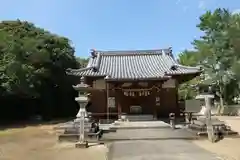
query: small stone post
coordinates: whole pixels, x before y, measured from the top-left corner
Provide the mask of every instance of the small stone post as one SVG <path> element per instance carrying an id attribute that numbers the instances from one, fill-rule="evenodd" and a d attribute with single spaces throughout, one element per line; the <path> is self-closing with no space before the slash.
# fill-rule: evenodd
<path id="1" fill-rule="evenodd" d="M 78 125 L 79 123 L 79 139 L 77 143 L 76 142 L 76 147 L 79 148 L 86 148 L 88 147 L 88 143 L 89 142 L 85 141 L 84 136 L 85 128 L 84 130 L 85 125 L 84 123 L 86 115 L 86 110 L 85 108 L 88 101 L 88 99 L 86 95 L 86 93 L 88 86 L 87 84 L 82 83 L 72 87 L 79 92 L 79 95 L 75 99 L 78 103 L 80 107 L 78 112 L 76 116 L 75 123 L 76 121 Z"/>
<path id="2" fill-rule="evenodd" d="M 170 124 L 172 129 L 175 129 L 175 113 L 170 113 L 169 116 Z"/>
<path id="3" fill-rule="evenodd" d="M 206 118 L 205 116 L 206 120 L 207 132 L 209 141 L 213 142 L 211 143 L 215 142 L 214 130 L 211 119 L 211 103 L 210 103 L 212 98 L 214 98 L 214 95 L 208 94 L 202 94 L 204 95 L 199 95 L 195 98 L 198 99 L 203 99 L 205 100 L 206 112 Z"/>
<path id="4" fill-rule="evenodd" d="M 214 142 L 215 142 L 214 130 L 211 120 L 211 102 L 210 104 L 212 97 L 213 99 L 213 95 L 206 95 L 205 98 L 206 114 L 206 118 L 207 132 L 209 141 Z"/>

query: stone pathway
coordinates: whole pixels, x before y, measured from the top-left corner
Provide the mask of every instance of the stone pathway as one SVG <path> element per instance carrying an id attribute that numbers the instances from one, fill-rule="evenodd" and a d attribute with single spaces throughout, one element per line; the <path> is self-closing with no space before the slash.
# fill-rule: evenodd
<path id="1" fill-rule="evenodd" d="M 190 141 L 185 139 L 193 139 L 197 137 L 185 129 L 179 129 L 173 130 L 166 124 L 158 122 L 154 123 L 154 122 L 149 123 L 145 122 L 139 123 L 129 123 L 127 126 L 125 123 L 124 127 L 119 127 L 123 129 L 118 129 L 116 133 L 109 133 L 104 135 L 103 139 L 107 141 L 108 140 L 113 140 L 109 147 L 109 151 L 108 158 L 110 160 L 168 160 L 190 160 L 194 159 L 199 160 L 219 160 L 223 159 L 216 155 L 205 150 L 197 146 Z M 155 127 L 159 125 L 162 127 L 157 128 Z M 143 128 L 147 125 L 148 127 Z M 154 127 L 152 128 L 148 126 Z"/>
<path id="2" fill-rule="evenodd" d="M 105 141 L 114 141 L 133 140 L 160 140 L 177 139 L 194 140 L 199 138 L 194 134 L 185 129 L 179 129 L 173 130 L 170 128 L 144 128 L 146 129 L 140 128 L 142 129 L 120 129 L 115 132 L 104 134 L 102 140 Z"/>
<path id="3" fill-rule="evenodd" d="M 138 140 L 136 141 L 127 141 L 115 142 L 111 144 L 109 151 L 108 159 L 111 160 L 194 160 L 192 159 L 199 160 L 223 160 L 223 159 L 212 153 L 210 153 L 198 147 L 189 141 L 181 140 L 170 140 L 162 141 L 164 140 L 146 141 Z"/>

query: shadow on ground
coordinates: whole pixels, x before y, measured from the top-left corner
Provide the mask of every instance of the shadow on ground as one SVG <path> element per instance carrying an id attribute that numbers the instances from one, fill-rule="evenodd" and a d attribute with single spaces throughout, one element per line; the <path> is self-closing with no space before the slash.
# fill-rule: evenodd
<path id="1" fill-rule="evenodd" d="M 57 124 L 64 123 L 73 119 L 75 118 L 65 118 L 63 119 L 56 119 L 49 121 L 22 121 L 18 122 L 20 121 L 14 123 L 12 122 L 8 124 L 7 123 L 3 124 L 0 124 L 0 131 L 2 131 L 10 129 L 17 129 L 29 127 L 34 127 L 44 125 L 55 125 Z"/>

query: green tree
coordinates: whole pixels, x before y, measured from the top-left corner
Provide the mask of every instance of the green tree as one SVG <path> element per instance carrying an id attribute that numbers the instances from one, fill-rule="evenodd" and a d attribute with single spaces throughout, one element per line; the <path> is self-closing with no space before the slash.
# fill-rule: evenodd
<path id="1" fill-rule="evenodd" d="M 179 63 L 186 65 L 201 65 L 204 70 L 205 81 L 195 81 L 197 82 L 190 81 L 191 82 L 204 85 L 212 85 L 217 95 L 220 99 L 221 105 L 222 107 L 224 103 L 232 103 L 233 98 L 239 94 L 239 89 L 238 85 L 240 81 L 240 62 L 239 58 L 240 44 L 239 46 L 240 38 L 240 18 L 239 14 L 232 15 L 228 10 L 224 9 L 216 9 L 214 12 L 208 11 L 200 17 L 200 23 L 196 26 L 203 32 L 203 36 L 200 39 L 194 40 L 193 45 L 196 50 L 192 52 L 186 51 L 179 55 Z M 185 86 L 189 86 L 186 82 Z M 185 91 L 189 90 L 185 87 Z"/>
<path id="2" fill-rule="evenodd" d="M 196 51 L 192 51 L 186 50 L 182 52 L 178 55 L 178 62 L 183 65 L 190 66 L 196 67 L 194 66 L 198 65 L 198 52 Z"/>
<path id="3" fill-rule="evenodd" d="M 89 60 L 88 58 L 84 58 L 78 57 L 76 58 L 79 65 L 79 68 L 82 68 L 86 67 Z"/>
<path id="4" fill-rule="evenodd" d="M 216 9 L 214 12 L 208 11 L 200 17 L 200 22 L 198 26 L 197 26 L 204 34 L 199 40 L 194 40 L 193 44 L 195 48 L 198 53 L 198 60 L 201 65 L 204 69 L 205 80 L 204 83 L 210 85 L 211 85 L 215 88 L 216 92 L 220 99 L 221 107 L 225 103 L 232 103 L 233 98 L 237 95 L 239 91 L 239 87 L 236 86 L 239 80 L 239 58 L 239 33 L 239 15 L 232 15 L 228 10 L 224 9 Z"/>
<path id="5" fill-rule="evenodd" d="M 179 98 L 182 99 L 192 99 L 196 96 L 198 91 L 197 91 L 195 86 L 199 83 L 199 77 L 194 78 L 194 79 L 184 83 L 180 85 L 178 92 L 179 94 Z M 196 51 L 190 51 L 186 50 L 182 52 L 178 55 L 178 62 L 182 65 L 189 66 L 193 66 L 193 67 L 198 65 L 198 52 Z"/>
<path id="6" fill-rule="evenodd" d="M 217 9 L 212 13 L 208 12 L 200 17 L 201 22 L 198 26 L 205 34 L 201 41 L 195 41 L 195 45 L 199 52 L 203 54 L 201 62 L 205 69 L 205 73 L 208 75 L 208 79 L 212 81 L 210 82 L 218 87 L 218 95 L 220 98 L 220 103 L 222 107 L 225 102 L 227 103 L 229 100 L 227 95 L 232 93 L 227 93 L 227 88 L 230 83 L 234 80 L 233 74 L 231 69 L 234 62 L 235 61 L 233 49 L 231 45 L 231 38 L 229 35 L 229 31 L 231 27 L 232 15 L 228 10 L 222 9 Z M 201 50 L 208 50 L 208 55 L 207 53 Z"/>
<path id="7" fill-rule="evenodd" d="M 68 107 L 76 105 L 73 98 L 75 93 L 72 87 L 74 80 L 65 74 L 65 70 L 68 68 L 78 68 L 79 65 L 74 55 L 74 49 L 70 44 L 72 43 L 67 38 L 56 35 L 35 26 L 31 23 L 18 20 L 16 21 L 4 21 L 0 23 L 0 91 L 2 102 L 8 103 L 4 105 L 10 106 L 14 99 L 19 99 L 18 105 L 25 106 L 25 104 L 20 104 L 24 99 L 27 102 L 34 101 L 35 105 L 35 110 L 37 110 L 43 114 L 63 114 L 68 110 L 72 110 Z"/>

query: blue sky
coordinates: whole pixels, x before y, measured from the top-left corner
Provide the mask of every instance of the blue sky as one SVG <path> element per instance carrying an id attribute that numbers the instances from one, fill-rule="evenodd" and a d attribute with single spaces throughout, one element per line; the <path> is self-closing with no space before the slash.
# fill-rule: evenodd
<path id="1" fill-rule="evenodd" d="M 154 49 L 165 48 L 171 46 L 173 47 L 173 52 L 176 54 L 185 49 L 191 48 L 191 42 L 194 38 L 198 38 L 201 34 L 196 25 L 199 21 L 198 17 L 207 10 L 212 10 L 218 7 L 224 7 L 234 11 L 240 11 L 240 0 L 40 0 L 36 1 L 32 0 L 8 0 L 1 2 L 0 20 L 13 20 L 17 19 L 30 21 L 40 27 L 62 36 L 68 37 L 71 41 L 76 50 L 76 55 L 86 57 L 89 55 L 89 50 L 93 48 L 100 50 L 120 50 L 143 49 Z"/>

